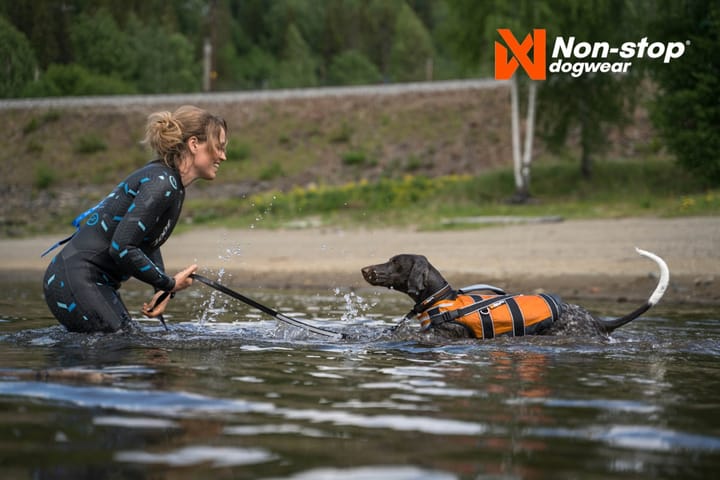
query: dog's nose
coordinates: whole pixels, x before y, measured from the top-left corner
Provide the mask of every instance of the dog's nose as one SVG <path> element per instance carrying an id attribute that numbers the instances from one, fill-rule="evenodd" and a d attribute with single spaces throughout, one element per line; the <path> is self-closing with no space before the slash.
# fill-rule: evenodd
<path id="1" fill-rule="evenodd" d="M 372 280 L 374 277 L 374 271 L 372 267 L 373 266 L 367 266 L 363 268 L 362 267 L 361 271 L 364 278 L 368 281 Z"/>

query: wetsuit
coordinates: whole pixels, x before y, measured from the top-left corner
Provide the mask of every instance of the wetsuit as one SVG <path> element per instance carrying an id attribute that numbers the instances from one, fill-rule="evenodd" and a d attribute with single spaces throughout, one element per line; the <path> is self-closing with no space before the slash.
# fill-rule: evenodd
<path id="1" fill-rule="evenodd" d="M 83 332 L 113 332 L 130 325 L 132 319 L 118 292 L 122 282 L 133 277 L 151 285 L 157 290 L 172 290 L 176 281 L 165 273 L 160 248 L 173 231 L 181 211 L 185 192 L 178 172 L 159 161 L 153 161 L 133 173 L 116 187 L 87 219 L 78 231 L 50 263 L 44 277 L 44 292 L 46 301 L 53 315 L 70 331 Z"/>

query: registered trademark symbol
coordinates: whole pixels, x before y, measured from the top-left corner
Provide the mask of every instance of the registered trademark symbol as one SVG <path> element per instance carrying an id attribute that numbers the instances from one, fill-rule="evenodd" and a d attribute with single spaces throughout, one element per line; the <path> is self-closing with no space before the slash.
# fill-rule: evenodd
<path id="1" fill-rule="evenodd" d="M 691 40 L 686 40 L 685 44 L 688 46 L 692 45 L 691 44 Z"/>

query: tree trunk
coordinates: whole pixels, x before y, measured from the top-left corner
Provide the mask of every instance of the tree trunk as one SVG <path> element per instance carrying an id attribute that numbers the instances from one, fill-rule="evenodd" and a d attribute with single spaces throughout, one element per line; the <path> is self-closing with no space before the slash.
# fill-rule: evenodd
<path id="1" fill-rule="evenodd" d="M 588 124 L 586 115 L 581 110 L 581 129 L 580 133 L 581 151 L 581 174 L 583 178 L 588 179 L 592 178 L 592 161 L 591 154 L 592 149 L 589 128 L 593 128 Z"/>
<path id="2" fill-rule="evenodd" d="M 528 92 L 528 104 L 524 142 L 524 149 L 521 145 L 521 136 L 519 104 L 519 88 L 516 74 L 511 79 L 511 111 L 512 133 L 513 160 L 515 184 L 515 193 L 510 200 L 511 203 L 526 203 L 530 197 L 529 185 L 530 181 L 530 167 L 532 160 L 532 151 L 534 134 L 535 108 L 537 89 L 537 82 L 530 81 Z"/>
<path id="3" fill-rule="evenodd" d="M 535 103 L 537 92 L 537 82 L 530 80 L 528 91 L 528 107 L 526 119 L 525 142 L 522 158 L 521 173 L 523 178 L 525 189 L 525 193 L 529 198 L 530 170 L 530 166 L 533 156 L 532 157 L 534 134 L 535 112 Z"/>
<path id="4" fill-rule="evenodd" d="M 517 75 L 513 75 L 511 79 L 511 86 L 510 90 L 511 96 L 511 111 L 512 145 L 513 160 L 514 174 L 516 193 L 524 190 L 524 180 L 522 174 L 522 157 L 520 137 L 519 106 L 519 98 Z"/>

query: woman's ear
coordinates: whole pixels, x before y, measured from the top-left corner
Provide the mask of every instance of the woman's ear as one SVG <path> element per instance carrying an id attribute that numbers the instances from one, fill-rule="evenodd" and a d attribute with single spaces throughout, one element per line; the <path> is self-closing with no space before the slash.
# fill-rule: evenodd
<path id="1" fill-rule="evenodd" d="M 198 147 L 198 141 L 197 137 L 193 136 L 188 139 L 188 147 L 190 152 L 194 154 L 197 153 Z"/>

